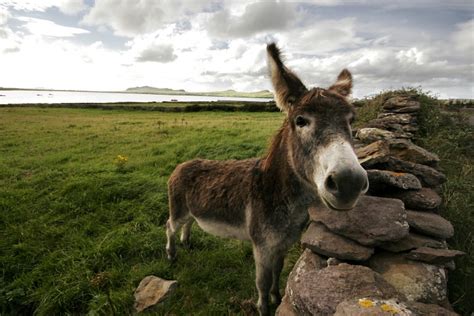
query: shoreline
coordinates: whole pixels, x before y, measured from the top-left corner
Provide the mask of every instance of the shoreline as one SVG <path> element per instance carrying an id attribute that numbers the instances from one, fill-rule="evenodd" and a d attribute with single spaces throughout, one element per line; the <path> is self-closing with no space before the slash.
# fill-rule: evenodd
<path id="1" fill-rule="evenodd" d="M 274 101 L 265 102 L 243 101 L 223 101 L 208 101 L 182 102 L 178 101 L 150 102 L 123 102 L 101 103 L 44 103 L 0 104 L 0 108 L 20 107 L 45 108 L 59 108 L 82 109 L 120 110 L 143 111 L 176 112 L 189 112 L 212 111 L 235 112 L 239 111 L 244 112 L 279 112 Z"/>

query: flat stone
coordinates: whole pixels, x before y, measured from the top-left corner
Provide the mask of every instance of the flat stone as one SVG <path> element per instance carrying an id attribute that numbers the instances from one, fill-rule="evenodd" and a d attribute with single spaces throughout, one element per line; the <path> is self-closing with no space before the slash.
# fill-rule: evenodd
<path id="1" fill-rule="evenodd" d="M 404 296 L 399 294 L 394 288 L 377 273 L 364 266 L 358 265 L 351 265 L 344 263 L 337 265 L 333 265 L 317 270 L 307 268 L 306 260 L 298 260 L 289 276 L 285 292 L 290 303 L 297 315 L 333 315 L 338 304 L 345 300 L 357 297 L 372 297 L 386 299 L 393 298 L 404 299 Z"/>
<path id="2" fill-rule="evenodd" d="M 413 132 L 418 130 L 417 126 L 406 124 L 401 124 L 388 119 L 376 119 L 372 120 L 366 124 L 367 127 L 383 129 L 393 132 Z"/>
<path id="3" fill-rule="evenodd" d="M 367 298 L 359 298 L 343 301 L 337 306 L 334 316 L 395 316 L 393 315 L 402 316 L 458 316 L 458 314 L 445 308 L 435 304 L 426 304 L 412 301 L 408 302 L 401 302 L 394 299 L 387 299 Z"/>
<path id="4" fill-rule="evenodd" d="M 424 187 L 429 187 L 431 188 L 436 187 L 442 184 L 446 181 L 445 175 L 433 168 L 424 165 L 402 160 L 392 157 L 388 157 L 385 159 L 367 159 L 363 164 L 363 168 L 370 168 L 388 170 L 399 172 L 405 172 L 410 173 L 416 176 L 420 181 Z"/>
<path id="5" fill-rule="evenodd" d="M 340 303 L 337 307 L 334 316 L 402 316 L 458 316 L 458 314 L 436 304 L 427 304 L 416 302 L 401 302 L 394 299 L 385 300 L 374 298 L 355 298 L 357 299 L 346 300 Z"/>
<path id="6" fill-rule="evenodd" d="M 428 188 L 423 188 L 419 190 L 414 190 L 404 191 L 400 190 L 398 191 L 388 192 L 385 196 L 402 200 L 407 208 L 419 210 L 434 210 L 438 208 L 442 201 L 441 197 L 432 189 Z"/>
<path id="7" fill-rule="evenodd" d="M 421 183 L 416 176 L 408 173 L 399 172 L 395 172 L 386 170 L 370 169 L 367 173 L 370 185 L 369 188 L 372 192 L 383 191 L 390 187 L 393 187 L 406 190 L 411 189 L 421 189 L 422 187 Z"/>
<path id="8" fill-rule="evenodd" d="M 418 302 L 407 302 L 406 304 L 410 311 L 412 311 L 412 315 L 427 316 L 459 316 L 457 313 L 435 304 L 426 304 Z"/>
<path id="9" fill-rule="evenodd" d="M 390 112 L 397 113 L 417 113 L 420 109 L 421 108 L 420 105 L 415 105 L 411 106 L 408 106 L 395 109 L 391 109 Z"/>
<path id="10" fill-rule="evenodd" d="M 406 258 L 412 260 L 421 261 L 434 264 L 443 264 L 447 263 L 451 261 L 455 258 L 465 255 L 465 253 L 461 251 L 456 250 L 442 249 L 438 249 L 426 247 L 422 247 L 411 251 L 410 253 L 406 254 Z"/>
<path id="11" fill-rule="evenodd" d="M 396 96 L 389 99 L 384 103 L 383 108 L 383 109 L 388 110 L 397 109 L 401 108 L 417 106 L 418 108 L 421 104 L 417 101 L 408 96 Z"/>
<path id="12" fill-rule="evenodd" d="M 361 244 L 367 246 L 377 245 L 387 241 L 394 241 L 399 240 L 408 235 L 409 226 L 406 220 L 406 214 L 403 203 L 399 200 L 386 198 L 367 196 L 362 196 L 359 200 L 358 204 L 351 210 L 347 211 L 335 211 L 322 206 L 309 208 L 310 219 L 315 222 L 321 222 L 330 230 L 335 233 L 356 241 Z"/>
<path id="13" fill-rule="evenodd" d="M 372 143 L 363 147 L 358 148 L 354 149 L 359 161 L 359 163 L 363 164 L 370 161 L 370 164 L 378 163 L 387 161 L 390 153 L 388 144 L 384 140 L 380 140 Z"/>
<path id="14" fill-rule="evenodd" d="M 400 240 L 393 242 L 389 242 L 382 244 L 378 246 L 379 248 L 393 252 L 401 252 L 423 247 L 441 248 L 445 248 L 447 247 L 445 242 L 411 232 L 406 237 Z"/>
<path id="15" fill-rule="evenodd" d="M 355 136 L 357 138 L 361 141 L 365 143 L 371 143 L 380 140 L 392 139 L 396 138 L 396 137 L 395 133 L 383 129 L 375 128 L 362 128 L 358 130 Z"/>
<path id="16" fill-rule="evenodd" d="M 438 238 L 445 239 L 451 238 L 454 234 L 454 229 L 451 223 L 447 220 L 437 214 L 432 213 L 409 210 L 407 210 L 407 221 L 410 226 L 410 229 L 431 236 Z"/>
<path id="17" fill-rule="evenodd" d="M 414 144 L 409 140 L 405 139 L 388 139 L 386 140 L 379 140 L 361 148 L 357 148 L 355 151 L 360 163 L 365 167 L 373 165 L 373 164 L 387 162 L 391 156 L 392 157 L 402 160 L 409 161 L 414 163 L 435 166 L 439 161 L 439 156 L 429 152 L 421 147 Z"/>
<path id="18" fill-rule="evenodd" d="M 303 246 L 317 253 L 328 257 L 332 257 L 340 259 L 349 260 L 364 261 L 370 258 L 375 249 L 363 246 L 352 240 L 336 234 L 328 230 L 323 224 L 312 222 L 309 226 L 307 230 L 303 235 L 301 241 Z"/>
<path id="19" fill-rule="evenodd" d="M 165 280 L 155 276 L 150 275 L 146 277 L 141 281 L 134 294 L 135 300 L 134 306 L 137 312 L 140 312 L 151 306 L 155 305 L 159 303 L 165 299 L 172 291 L 174 291 L 177 285 L 177 281 L 173 281 Z"/>
<path id="20" fill-rule="evenodd" d="M 417 121 L 416 117 L 411 115 L 412 114 L 404 113 L 383 112 L 379 114 L 375 120 L 383 120 L 387 122 L 390 122 L 400 124 L 412 124 L 416 122 Z"/>
<path id="21" fill-rule="evenodd" d="M 406 259 L 403 254 L 384 253 L 382 252 L 371 257 L 369 261 L 369 266 L 375 271 L 381 274 L 385 280 L 395 287 L 400 293 L 404 294 L 409 301 L 417 301 L 429 304 L 441 304 L 447 300 L 447 278 L 444 268 L 425 263 Z"/>
<path id="22" fill-rule="evenodd" d="M 432 153 L 421 147 L 414 144 L 409 140 L 400 139 L 388 140 L 389 146 L 390 155 L 403 160 L 426 165 L 434 165 L 439 162 L 439 158 L 436 154 Z"/>

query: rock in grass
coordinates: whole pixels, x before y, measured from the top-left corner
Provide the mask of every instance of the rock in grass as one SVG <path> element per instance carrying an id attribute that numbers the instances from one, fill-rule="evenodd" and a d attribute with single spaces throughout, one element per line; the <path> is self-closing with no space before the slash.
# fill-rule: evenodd
<path id="1" fill-rule="evenodd" d="M 384 299 L 395 298 L 404 299 L 403 295 L 399 294 L 392 285 L 385 281 L 381 275 L 364 266 L 358 265 L 351 265 L 344 263 L 328 266 L 324 268 L 315 270 L 307 267 L 306 260 L 300 258 L 294 267 L 292 272 L 289 277 L 285 293 L 290 303 L 297 315 L 333 315 L 339 303 L 345 300 L 360 297 L 375 297 Z"/>
<path id="2" fill-rule="evenodd" d="M 303 235 L 301 241 L 303 246 L 319 254 L 330 257 L 334 257 L 340 259 L 349 260 L 364 261 L 370 258 L 375 249 L 363 246 L 354 241 L 331 232 L 321 223 L 312 222 L 305 233 Z"/>
<path id="3" fill-rule="evenodd" d="M 429 304 L 443 304 L 447 299 L 447 278 L 444 268 L 429 264 L 406 259 L 403 254 L 384 253 L 382 252 L 371 257 L 369 261 L 369 266 L 375 271 L 381 274 L 385 280 L 393 286 L 410 301 L 417 301 Z"/>
<path id="4" fill-rule="evenodd" d="M 391 187 L 407 190 L 412 189 L 420 189 L 423 187 L 417 177 L 409 173 L 397 172 L 382 170 L 372 169 L 367 171 L 368 178 L 370 184 L 369 189 L 373 191 L 377 191 L 384 190 Z"/>
<path id="5" fill-rule="evenodd" d="M 312 221 L 323 223 L 328 229 L 335 233 L 356 241 L 361 244 L 367 246 L 371 246 L 380 244 L 384 242 L 400 240 L 408 235 L 409 226 L 406 220 L 406 213 L 403 204 L 400 200 L 386 198 L 367 196 L 362 196 L 359 200 L 358 204 L 351 210 L 347 211 L 337 211 L 331 210 L 323 206 L 310 208 L 309 213 Z"/>
<path id="6" fill-rule="evenodd" d="M 417 190 L 389 192 L 383 196 L 400 199 L 404 202 L 406 208 L 414 209 L 419 210 L 427 210 L 432 211 L 438 208 L 442 201 L 441 197 L 432 189 L 428 188 L 424 188 Z"/>
<path id="7" fill-rule="evenodd" d="M 435 264 L 444 264 L 450 262 L 455 258 L 465 255 L 465 253 L 461 251 L 456 250 L 442 249 L 438 249 L 426 247 L 422 247 L 411 251 L 410 253 L 406 254 L 406 258 L 412 260 L 425 262 Z"/>
<path id="8" fill-rule="evenodd" d="M 407 210 L 407 221 L 411 229 L 418 232 L 431 236 L 438 238 L 445 239 L 451 238 L 454 234 L 454 229 L 451 223 L 447 220 L 437 214 L 417 211 Z"/>
<path id="9" fill-rule="evenodd" d="M 155 305 L 164 300 L 170 293 L 174 291 L 177 285 L 177 281 L 173 281 L 165 280 L 155 276 L 150 275 L 146 277 L 141 281 L 134 294 L 135 298 L 135 302 L 134 306 L 137 312 L 140 312 L 151 306 Z"/>
<path id="10" fill-rule="evenodd" d="M 397 241 L 393 242 L 389 242 L 379 245 L 379 248 L 389 251 L 394 252 L 401 252 L 410 250 L 422 247 L 443 248 L 447 247 L 445 242 L 411 232 L 406 237 Z"/>

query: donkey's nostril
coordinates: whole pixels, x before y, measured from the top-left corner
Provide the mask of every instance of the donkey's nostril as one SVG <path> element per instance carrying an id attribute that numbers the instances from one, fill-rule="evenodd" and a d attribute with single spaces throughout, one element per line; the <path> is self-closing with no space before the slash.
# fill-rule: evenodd
<path id="1" fill-rule="evenodd" d="M 338 191 L 338 187 L 336 182 L 335 181 L 333 177 L 333 175 L 330 175 L 326 178 L 325 185 L 328 191 L 333 192 L 331 193 L 336 193 Z"/>

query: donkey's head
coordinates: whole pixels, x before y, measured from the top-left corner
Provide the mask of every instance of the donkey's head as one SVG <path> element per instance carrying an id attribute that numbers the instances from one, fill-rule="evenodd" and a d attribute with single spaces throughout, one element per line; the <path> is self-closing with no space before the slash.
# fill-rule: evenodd
<path id="1" fill-rule="evenodd" d="M 268 58 L 272 81 L 274 87 L 276 104 L 281 110 L 287 114 L 288 144 L 289 151 L 288 161 L 300 178 L 314 187 L 324 204 L 332 209 L 341 210 L 347 210 L 354 207 L 360 195 L 366 192 L 368 188 L 367 172 L 360 166 L 351 144 L 352 140 L 350 124 L 354 117 L 354 111 L 352 106 L 346 98 L 351 93 L 352 83 L 352 77 L 349 71 L 345 69 L 340 73 L 335 83 L 327 89 L 315 88 L 308 90 L 297 76 L 284 65 L 280 57 L 280 52 L 274 43 L 267 46 Z"/>

